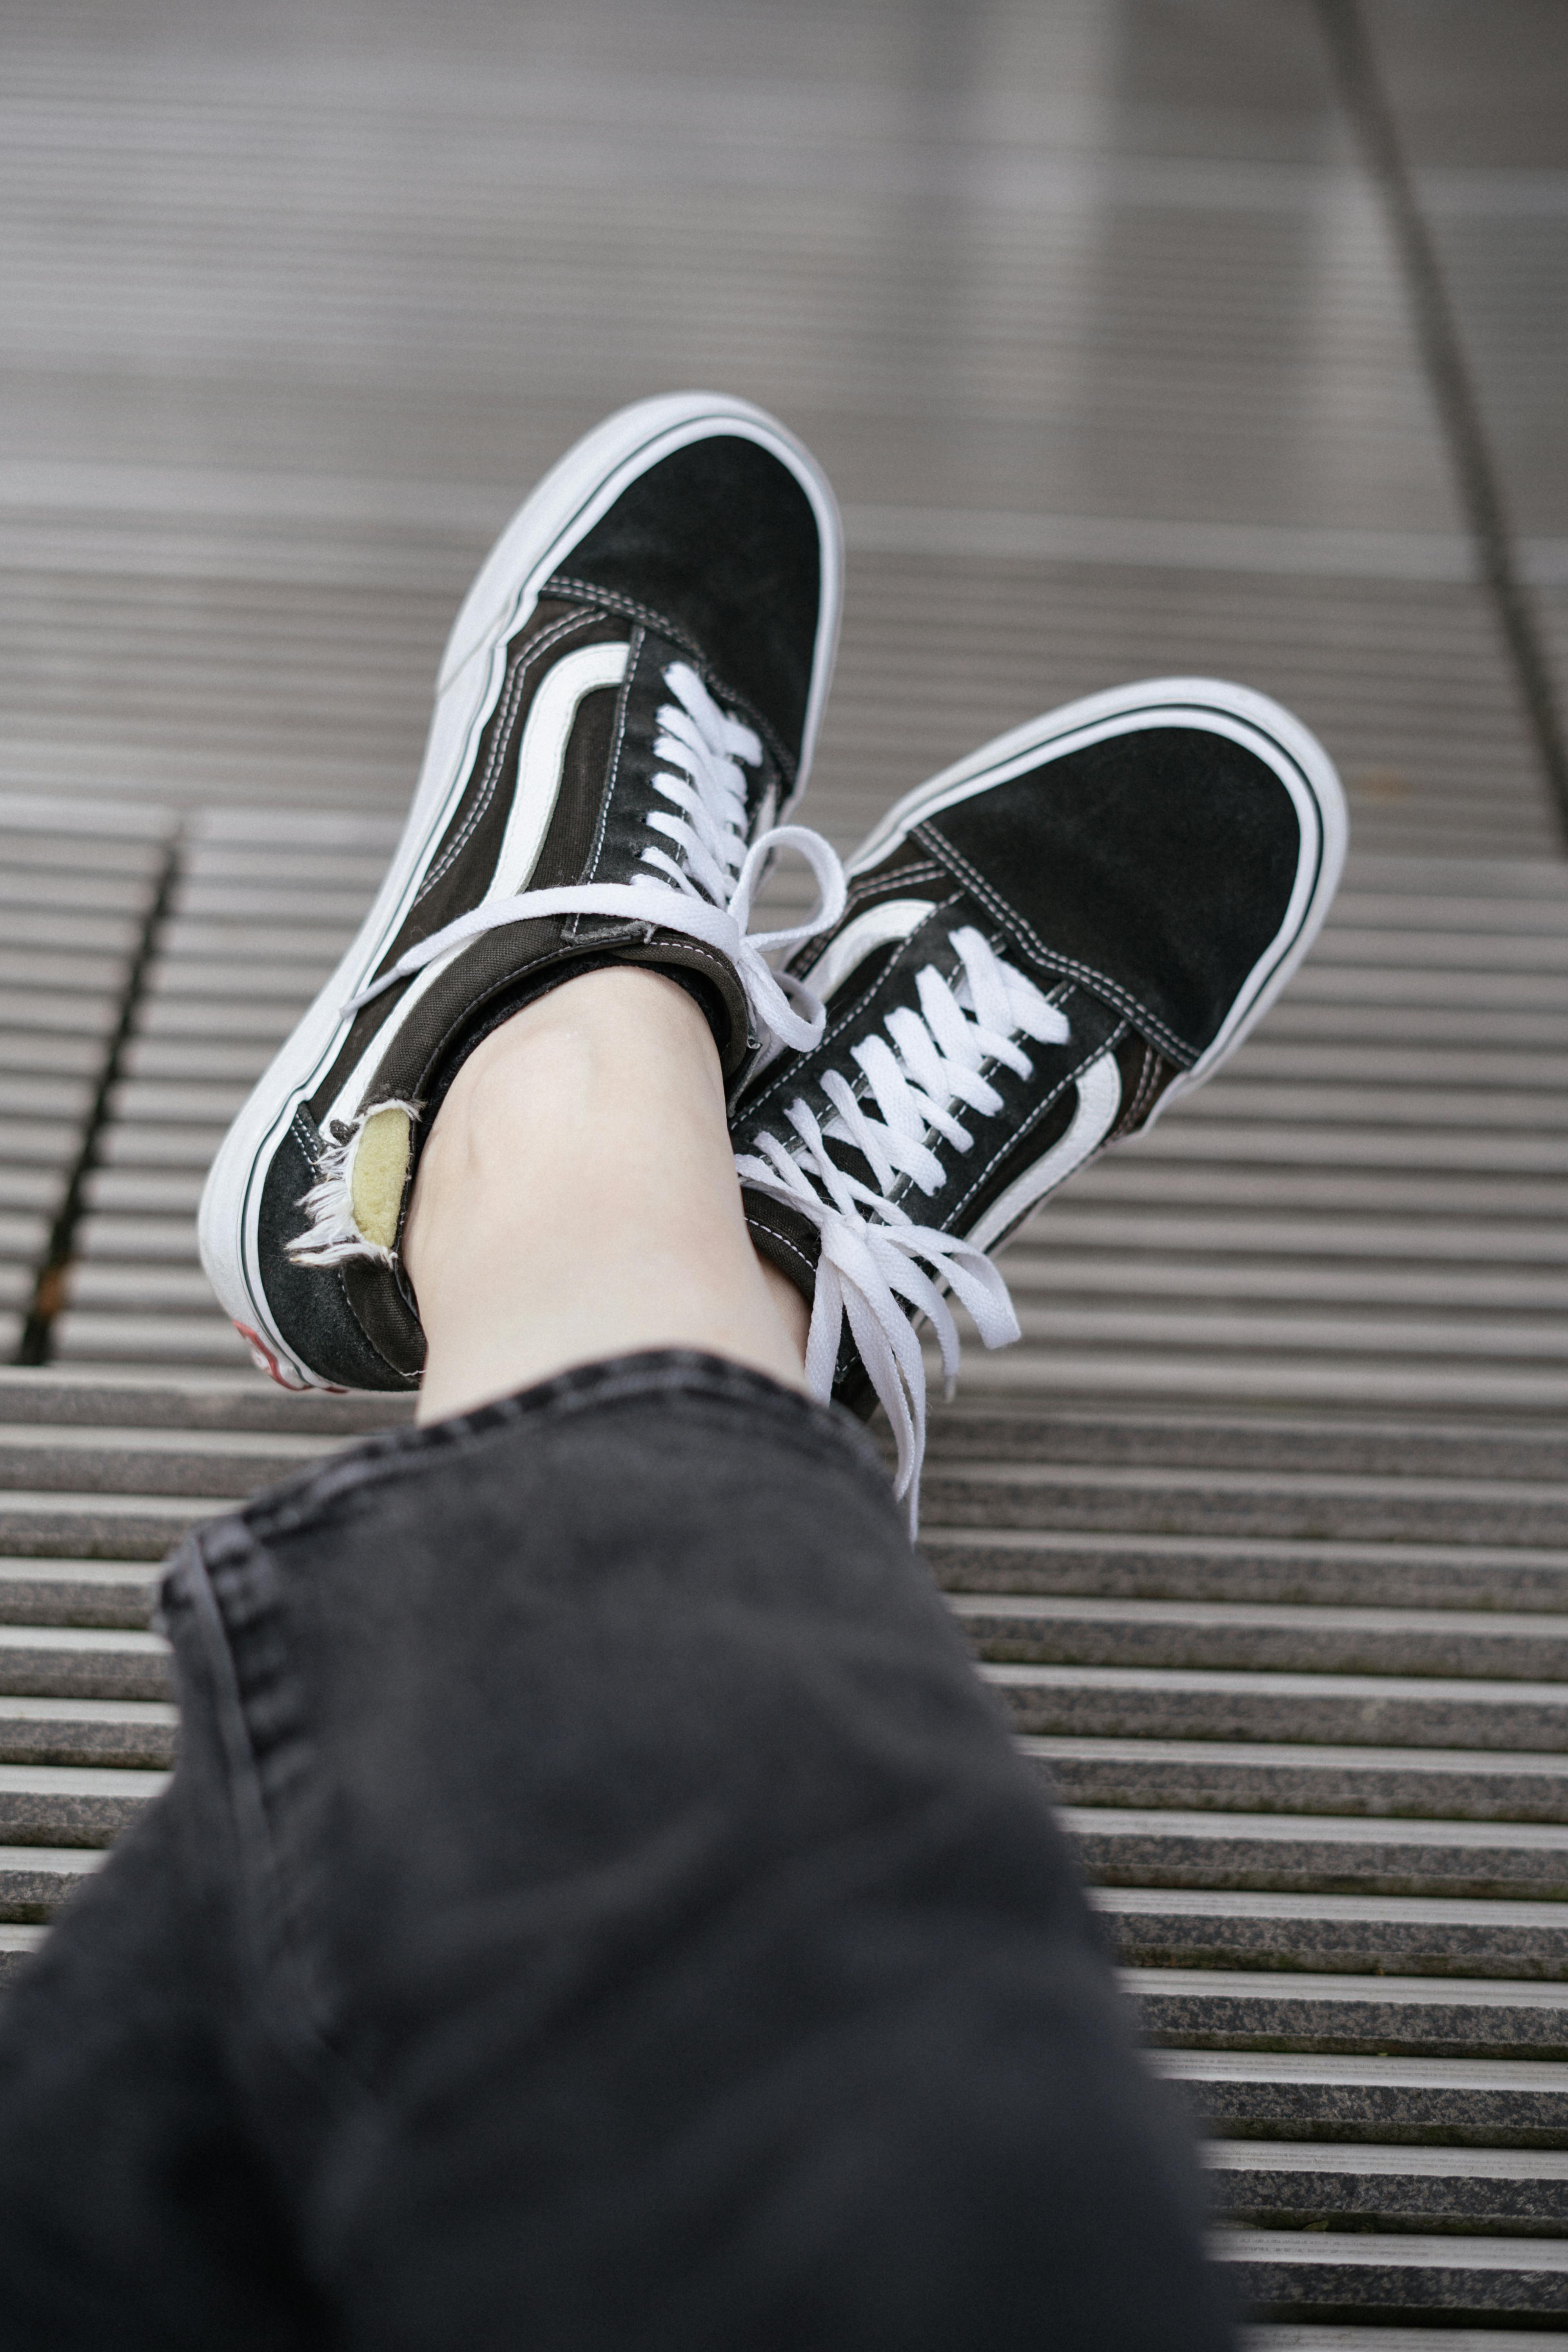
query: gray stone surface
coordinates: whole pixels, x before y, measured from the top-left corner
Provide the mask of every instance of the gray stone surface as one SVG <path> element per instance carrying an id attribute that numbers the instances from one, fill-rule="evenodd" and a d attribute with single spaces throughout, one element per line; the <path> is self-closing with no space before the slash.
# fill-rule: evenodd
<path id="1" fill-rule="evenodd" d="M 1518 2335 L 1513 2331 L 1457 2327 L 1366 2326 L 1289 2322 L 1252 2326 L 1242 2332 L 1247 2352 L 1519 2352 Z M 1529 2336 L 1533 2352 L 1540 2348 L 1568 2347 L 1568 2336 L 1558 2331 L 1531 2329 Z"/>
<path id="2" fill-rule="evenodd" d="M 158 1562 L 193 1528 L 222 1508 L 215 1500 L 109 1494 L 0 1490 L 0 1555 L 100 1558 L 121 1561 Z"/>
<path id="3" fill-rule="evenodd" d="M 1357 2233 L 1252 2231 L 1242 2229 L 1217 2232 L 1214 2246 L 1251 2309 L 1262 2316 L 1316 2312 L 1327 2316 L 1379 2311 L 1396 2318 L 1440 2312 L 1454 2318 L 1498 2316 L 1522 2325 L 1560 2315 L 1568 2305 L 1568 2241 Z"/>
<path id="4" fill-rule="evenodd" d="M 936 1526 L 982 1525 L 1140 1531 L 1152 1525 L 1163 1532 L 1435 1542 L 1516 1543 L 1561 1549 L 1568 1542 L 1568 1487 L 1558 1475 L 1524 1480 L 1428 1477 L 1395 1479 L 1350 1475 L 1127 1466 L 1112 1470 L 1063 1465 L 942 1463 L 928 1473 L 925 1490 L 930 1517 Z"/>
<path id="5" fill-rule="evenodd" d="M 1150 2063 L 1163 2078 L 1176 2084 L 1210 2129 L 1224 2135 L 1495 2147 L 1568 2148 L 1568 2065 L 1542 2061 L 1163 2050 L 1150 2053 Z"/>
<path id="6" fill-rule="evenodd" d="M 87 1493 L 237 1499 L 309 1467 L 332 1451 L 331 1437 L 304 1432 L 265 1433 L 100 1428 L 32 1423 L 0 1426 L 0 1491 Z"/>
<path id="7" fill-rule="evenodd" d="M 1476 1976 L 1557 1983 L 1568 1981 L 1568 1940 L 1560 1903 L 1197 1889 L 1097 1888 L 1091 1896 L 1110 1940 L 1126 1965 L 1277 1969 L 1287 1999 L 1289 1970 L 1411 1973 L 1440 1979 Z"/>
<path id="8" fill-rule="evenodd" d="M 1237 1812 L 1568 1822 L 1568 1755 L 1538 1755 L 1194 1740 L 1050 1738 L 1026 1735 L 1020 1744 L 1058 1797 L 1076 1804 L 1216 1810 Z"/>
<path id="9" fill-rule="evenodd" d="M 122 1766 L 148 1771 L 167 1769 L 173 1762 L 177 1720 L 175 1706 L 164 1700 L 115 1699 L 0 1695 L 0 1759 L 7 1765 L 78 1767 Z"/>
<path id="10" fill-rule="evenodd" d="M 157 1573 L 148 1563 L 61 1559 L 47 1561 L 0 1559 L 0 1623 L 17 1625 L 147 1628 L 157 1602 Z"/>
<path id="11" fill-rule="evenodd" d="M 1269 2230 L 1298 2227 L 1423 2231 L 1560 2237 L 1568 2206 L 1568 2151 L 1367 2146 L 1246 2139 L 1207 2142 L 1203 2154 L 1215 2203 L 1227 2220 Z"/>
<path id="12" fill-rule="evenodd" d="M 1273 1739 L 1287 1727 L 1298 1741 L 1329 1745 L 1385 1745 L 1563 1753 L 1568 1749 L 1568 1691 L 1557 1685 L 1392 1676 L 1268 1674 L 1223 1670 L 998 1664 L 982 1670 L 1021 1732 L 1219 1740 Z"/>
<path id="13" fill-rule="evenodd" d="M 922 1522 L 920 1547 L 939 1582 L 958 1592 L 1089 1594 L 1108 1599 L 1309 1604 L 1321 1609 L 1382 1607 L 1561 1612 L 1568 1594 L 1568 1550 L 1514 1546 L 1367 1543 L 1217 1536 L 1121 1535 L 1004 1528 L 955 1532 Z"/>
<path id="14" fill-rule="evenodd" d="M 165 1699 L 171 1687 L 167 1646 L 159 1636 L 146 1632 L 0 1625 L 0 1692 L 6 1696 L 56 1697 Z"/>
<path id="15" fill-rule="evenodd" d="M 0 1765 L 0 1842 L 12 1846 L 107 1848 L 167 1784 L 166 1772 L 136 1769 Z"/>
<path id="16" fill-rule="evenodd" d="M 64 1846 L 56 1847 L 0 1844 L 0 1921 L 37 1925 L 47 1920 L 103 1862 L 103 1853 L 98 1850 Z"/>
<path id="17" fill-rule="evenodd" d="M 1165 2047 L 1262 2049 L 1376 2056 L 1437 2056 L 1568 2059 L 1568 1987 L 1470 1979 L 1164 1968 L 1129 1970 L 1123 1981 L 1138 2005 L 1142 2031 L 1147 2041 Z"/>
<path id="18" fill-rule="evenodd" d="M 30 1956 L 41 1941 L 45 1931 L 42 1927 L 0 1924 L 0 1989 L 4 1988 L 8 1979 Z"/>
<path id="19" fill-rule="evenodd" d="M 1568 1615 L 1360 1608 L 1331 1609 L 1302 1604 L 1105 1600 L 1079 1596 L 955 1596 L 954 1613 L 983 1655 L 988 1659 L 1091 1664 L 1192 1666 L 1348 1674 L 1519 1678 L 1536 1683 L 1568 1680 Z"/>
<path id="20" fill-rule="evenodd" d="M 1413 1822 L 1310 1816 L 1201 1813 L 1158 1809 L 1072 1808 L 1062 1815 L 1087 1874 L 1100 1885 L 1427 1895 L 1542 1898 L 1568 1904 L 1568 1826 L 1433 1821 Z M 1563 1908 L 1563 1933 L 1568 1940 L 1568 1909 Z"/>

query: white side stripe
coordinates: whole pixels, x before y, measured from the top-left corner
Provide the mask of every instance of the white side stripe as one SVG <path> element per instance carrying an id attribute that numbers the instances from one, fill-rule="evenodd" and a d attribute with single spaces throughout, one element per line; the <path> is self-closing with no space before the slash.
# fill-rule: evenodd
<path id="1" fill-rule="evenodd" d="M 596 644 L 564 656 L 551 668 L 536 691 L 525 725 L 520 750 L 516 792 L 494 875 L 485 893 L 487 901 L 520 893 L 531 879 L 559 798 L 566 751 L 580 705 L 589 693 L 622 685 L 631 654 L 627 642 Z"/>
<path id="2" fill-rule="evenodd" d="M 1070 1126 L 1041 1160 L 1014 1181 L 994 1203 L 967 1238 L 972 1246 L 986 1252 L 1038 1201 L 1066 1180 L 1104 1140 L 1115 1122 L 1121 1102 L 1121 1073 L 1113 1053 L 1106 1052 L 1089 1064 L 1078 1080 L 1079 1102 Z"/>

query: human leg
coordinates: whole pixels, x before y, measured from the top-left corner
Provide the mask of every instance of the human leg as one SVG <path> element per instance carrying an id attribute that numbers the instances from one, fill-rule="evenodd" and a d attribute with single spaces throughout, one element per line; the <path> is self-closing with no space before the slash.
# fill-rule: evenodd
<path id="1" fill-rule="evenodd" d="M 710 1027 L 689 994 L 656 972 L 624 966 L 593 972 L 536 1001 L 487 1037 L 464 1065 L 437 1116 L 420 1160 L 402 1249 L 428 1346 L 418 1417 L 426 1423 L 543 1380 L 574 1363 L 662 1346 L 707 1349 L 799 1386 L 805 1314 L 797 1291 L 781 1280 L 771 1289 L 746 1229 L 729 1139 L 722 1076 Z"/>
<path id="2" fill-rule="evenodd" d="M 308 2106 L 249 2110 L 289 2194 L 291 2239 L 347 2342 L 389 2347 L 529 2340 L 549 2347 L 1035 2345 L 1046 2310 L 1062 2347 L 1210 2346 L 1224 2337 L 1197 2250 L 1193 2171 L 1173 2112 L 1136 2061 L 1069 1858 L 905 1539 L 879 1465 L 821 1407 L 718 1360 L 658 1354 L 595 1364 L 459 1419 L 376 1444 L 221 1528 L 175 1573 L 171 1623 L 194 1679 L 233 1680 L 246 1727 L 231 1801 L 264 1827 L 243 1849 L 248 1903 L 264 1923 L 233 2064 L 250 2082 L 287 2056 L 315 2081 Z"/>
<path id="3" fill-rule="evenodd" d="M 593 2347 L 1033 2346 L 1045 2311 L 1062 2347 L 1212 2347 L 1225 2332 L 1198 2250 L 1194 2170 L 1173 2113 L 1136 2061 L 1070 1860 L 902 1531 L 879 1464 L 847 1423 L 746 1360 L 786 1345 L 744 1241 L 708 1034 L 679 992 L 647 974 L 593 973 L 526 1010 L 477 1051 L 432 1124 L 408 1244 L 437 1377 L 465 1326 L 476 1265 L 544 1288 L 545 1321 L 575 1370 L 434 1425 L 374 1441 L 200 1535 L 175 1564 L 166 1593 L 186 1730 L 171 1814 L 186 1826 L 167 1910 L 201 1921 L 204 1966 L 189 1982 L 198 2087 L 245 2174 L 277 2189 L 263 2212 L 276 2274 L 331 2340 L 395 2352 L 448 2342 Z M 617 1210 L 634 1227 L 685 1187 L 714 1213 L 664 1222 L 668 1255 L 637 1297 L 595 1286 L 616 1138 L 586 1104 L 575 1145 L 529 1161 L 543 1228 L 487 1230 L 487 1203 L 508 1203 L 528 1137 L 518 1088 L 548 1135 L 574 1131 L 563 1040 L 655 1072 L 669 1105 Z M 735 1353 L 607 1353 L 618 1339 L 719 1336 L 662 1324 L 697 1305 L 731 1335 Z M 120 2247 L 100 2273 L 182 2339 Z M 45 2311 L 52 2248 L 81 2236 L 85 2219 L 60 2186 L 67 2224 L 37 2237 Z M 53 2322 L 17 2346 L 79 2342 L 63 2272 Z M 29 2030 L 50 2037 L 47 1977 Z M 610 1005 L 621 1043 L 591 1035 Z M 734 1246 L 733 1296 L 714 1273 Z"/>

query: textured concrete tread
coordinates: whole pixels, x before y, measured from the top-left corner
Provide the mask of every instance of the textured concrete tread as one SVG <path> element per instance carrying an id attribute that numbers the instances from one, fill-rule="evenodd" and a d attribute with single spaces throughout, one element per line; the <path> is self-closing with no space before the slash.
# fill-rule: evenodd
<path id="1" fill-rule="evenodd" d="M 952 1529 L 922 1524 L 920 1547 L 939 1582 L 953 1593 L 1051 1593 L 1092 1599 L 1310 1604 L 1314 1606 L 1454 1608 L 1561 1613 L 1568 1594 L 1568 1549 L 1397 1542 L 1366 1543 L 1268 1537 L 998 1528 Z"/>
<path id="2" fill-rule="evenodd" d="M 1299 1742 L 1562 1752 L 1568 1748 L 1568 1691 L 1562 1685 L 1363 1675 L 1266 1673 L 1225 1669 L 1003 1664 L 984 1664 L 979 1670 L 1006 1705 L 1017 1730 L 1039 1734 L 1229 1740 L 1274 1738 L 1287 1723 Z"/>
<path id="3" fill-rule="evenodd" d="M 1205 1740 L 1078 1738 L 1022 1735 L 1017 1745 L 1047 1775 L 1058 1796 L 1077 1804 L 1198 1806 L 1233 1811 L 1499 1821 L 1568 1822 L 1568 1756 L 1562 1755 Z"/>
<path id="4" fill-rule="evenodd" d="M 1562 1986 L 1498 1980 L 1163 1967 L 1124 1970 L 1123 1985 L 1138 2004 L 1145 2038 L 1164 2047 L 1337 2051 L 1363 2055 L 1568 2058 L 1568 1994 Z"/>
<path id="5" fill-rule="evenodd" d="M 1522 2352 L 1518 2331 L 1454 2327 L 1368 2326 L 1288 2322 L 1280 2324 L 1259 2323 L 1245 2329 L 1241 2338 L 1246 2352 Z M 1526 2342 L 1532 2352 L 1552 2352 L 1552 2347 L 1568 2347 L 1568 2333 L 1531 2329 Z"/>
<path id="6" fill-rule="evenodd" d="M 1221 2225 L 1211 2241 L 1211 2252 L 1233 2270 L 1238 2288 L 1259 2313 L 1291 2316 L 1316 2306 L 1329 2313 L 1385 2309 L 1401 2315 L 1430 2310 L 1458 2316 L 1505 2315 L 1521 2323 L 1560 2315 L 1568 2305 L 1568 2240 L 1405 2234 L 1353 2231 L 1262 2231 Z"/>
<path id="7" fill-rule="evenodd" d="M 170 1776 L 166 1771 L 133 1769 L 0 1764 L 0 1839 L 16 1845 L 106 1847 L 111 1844 L 147 1803 L 163 1792 Z"/>
<path id="8" fill-rule="evenodd" d="M 1314 2234 L 1221 2230 L 1210 2247 L 1223 2260 L 1267 2259 L 1373 2267 L 1437 2265 L 1531 2273 L 1550 2273 L 1568 2280 L 1568 2239 L 1433 2238 L 1371 2233 Z"/>
<path id="9" fill-rule="evenodd" d="M 1156 2049 L 1148 2053 L 1149 2063 L 1163 2078 L 1183 2084 L 1208 2120 L 1223 2126 L 1274 2125 L 1338 2139 L 1473 2141 L 1480 2146 L 1568 2146 L 1568 2063 L 1535 2060 L 1363 2056 L 1358 2054 Z"/>
<path id="10" fill-rule="evenodd" d="M 1201 2151 L 1219 2209 L 1232 2221 L 1264 2228 L 1352 2226 L 1534 2237 L 1561 2237 L 1568 2207 L 1568 2150 L 1395 2146 L 1247 2139 L 1206 2141 Z"/>
<path id="11" fill-rule="evenodd" d="M 1568 1828 L 1560 1825 L 1191 1812 L 1150 1809 L 1073 1807 L 1061 1813 L 1088 1875 L 1102 1884 L 1309 1891 L 1319 1889 L 1412 1895 L 1531 1896 L 1568 1902 Z"/>
<path id="12" fill-rule="evenodd" d="M 1125 1965 L 1261 1968 L 1289 1970 L 1412 1973 L 1444 1979 L 1482 1976 L 1557 1983 L 1568 1979 L 1568 1937 L 1561 1903 L 1426 1895 L 1418 1896 L 1129 1885 L 1090 1888 L 1090 1901 L 1102 1916 Z"/>
<path id="13" fill-rule="evenodd" d="M 104 1862 L 104 1851 L 96 1848 L 15 1844 L 0 1844 L 0 1919 L 26 1922 L 44 1919 L 52 1914 Z"/>
<path id="14" fill-rule="evenodd" d="M 1454 2327 L 1366 2326 L 1289 2322 L 1281 2324 L 1258 2323 L 1242 2331 L 1244 2352 L 1521 2352 L 1518 2331 Z M 1532 2352 L 1551 2352 L 1551 2347 L 1568 2347 L 1568 2333 L 1531 2329 L 1527 2341 Z"/>
<path id="15" fill-rule="evenodd" d="M 156 1603 L 159 1574 L 149 1563 L 65 1559 L 0 1559 L 0 1623 L 147 1628 Z"/>
<path id="16" fill-rule="evenodd" d="M 12 1764 L 118 1765 L 161 1769 L 172 1763 L 178 1718 L 176 1707 L 166 1699 L 134 1699 L 13 1695 L 0 1696 L 0 1755 Z"/>
<path id="17" fill-rule="evenodd" d="M 1534 1685 L 1568 1678 L 1568 1615 L 1336 1606 L 1332 1609 L 1296 1604 L 958 1593 L 949 1601 L 963 1628 L 989 1658 L 1082 1663 L 1192 1664 L 1442 1675 L 1489 1678 L 1517 1676 Z"/>
<path id="18" fill-rule="evenodd" d="M 15 1696 L 166 1699 L 173 1685 L 168 1644 L 156 1633 L 132 1628 L 0 1626 L 0 1688 Z"/>

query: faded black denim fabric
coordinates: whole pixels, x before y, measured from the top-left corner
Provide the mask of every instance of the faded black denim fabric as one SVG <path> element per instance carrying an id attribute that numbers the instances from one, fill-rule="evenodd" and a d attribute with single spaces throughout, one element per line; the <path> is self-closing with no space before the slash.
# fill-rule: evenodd
<path id="1" fill-rule="evenodd" d="M 1207 2352 L 1228 2342 L 1222 2293 L 1200 2257 L 1197 2173 L 1169 2095 L 1145 2078 L 1068 1852 L 905 1536 L 877 1459 L 848 1420 L 717 1360 L 661 1353 L 595 1365 L 443 1425 L 376 1438 L 201 1532 L 174 1557 L 164 1591 L 184 1715 L 174 1782 L 70 1908 L 0 2011 L 0 2344 L 6 2352 L 296 2352 L 296 2347 L 531 2352 L 933 2352 L 955 2347 Z"/>

